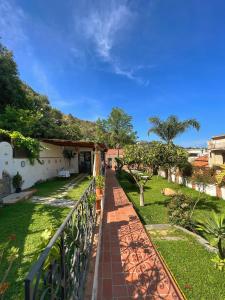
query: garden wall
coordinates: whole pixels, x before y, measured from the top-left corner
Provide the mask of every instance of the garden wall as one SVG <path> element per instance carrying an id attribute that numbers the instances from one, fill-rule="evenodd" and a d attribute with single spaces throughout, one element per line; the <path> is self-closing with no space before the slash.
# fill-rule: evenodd
<path id="1" fill-rule="evenodd" d="M 225 200 L 225 188 L 223 187 L 221 188 L 215 185 L 210 184 L 212 185 L 206 185 L 204 192 L 207 194 L 211 196 L 216 196 L 221 198 Z M 180 176 L 177 176 L 174 174 L 173 173 L 171 177 L 172 181 L 173 182 L 177 182 L 175 183 L 183 184 L 188 187 L 194 189 L 198 191 L 200 189 L 202 192 L 203 190 L 203 186 L 200 186 L 193 183 L 185 179 Z M 159 175 L 165 178 L 166 177 L 166 173 L 162 170 L 159 170 Z"/>
<path id="2" fill-rule="evenodd" d="M 24 181 L 22 188 L 23 190 L 32 186 L 37 182 L 41 180 L 45 180 L 57 176 L 58 172 L 63 168 L 68 169 L 73 169 L 73 173 L 78 173 L 78 154 L 73 158 L 70 165 L 68 164 L 68 160 L 63 157 L 63 147 L 50 144 L 42 143 L 42 145 L 46 148 L 40 152 L 40 158 L 41 164 L 36 161 L 32 166 L 27 158 L 13 158 L 13 152 L 12 148 L 10 144 L 6 142 L 0 142 L 0 181 L 2 178 L 2 173 L 5 172 L 9 174 L 11 178 L 18 172 L 20 173 Z M 13 192 L 12 186 L 10 191 Z"/>

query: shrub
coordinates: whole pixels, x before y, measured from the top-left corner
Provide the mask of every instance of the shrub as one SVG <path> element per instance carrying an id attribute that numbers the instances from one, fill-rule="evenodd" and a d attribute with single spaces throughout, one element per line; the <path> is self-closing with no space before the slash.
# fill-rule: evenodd
<path id="1" fill-rule="evenodd" d="M 193 167 L 191 163 L 187 161 L 183 163 L 184 164 L 179 165 L 179 169 L 181 173 L 181 174 L 184 178 L 189 177 L 191 177 L 193 173 Z"/>
<path id="2" fill-rule="evenodd" d="M 13 186 L 16 190 L 16 192 L 20 192 L 23 182 L 22 177 L 19 173 L 18 171 L 17 174 L 14 176 L 13 177 L 12 182 Z"/>
<path id="3" fill-rule="evenodd" d="M 193 208 L 194 202 L 192 198 L 180 193 L 180 194 L 173 196 L 168 206 L 169 212 L 169 219 L 172 224 L 180 225 L 181 226 L 185 228 L 193 230 L 194 226 L 194 225 L 191 219 L 192 210 Z"/>
<path id="4" fill-rule="evenodd" d="M 216 267 L 220 270 L 225 270 L 225 250 L 223 244 L 225 240 L 225 216 L 220 214 L 215 214 L 217 213 L 213 212 L 213 215 L 205 219 L 198 220 L 197 225 L 197 229 L 204 232 L 210 236 L 210 241 L 212 245 L 217 247 L 218 249 L 218 255 L 214 258 L 212 260 L 215 264 Z"/>
<path id="5" fill-rule="evenodd" d="M 214 170 L 212 169 L 200 169 L 202 170 L 195 169 L 192 176 L 192 182 L 193 182 L 199 186 L 199 189 L 201 186 L 204 193 L 205 187 L 209 184 L 214 184 L 215 182 L 215 177 Z"/>

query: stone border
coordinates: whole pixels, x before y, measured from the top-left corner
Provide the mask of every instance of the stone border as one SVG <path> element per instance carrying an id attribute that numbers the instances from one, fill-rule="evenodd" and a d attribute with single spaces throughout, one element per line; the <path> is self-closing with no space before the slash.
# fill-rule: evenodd
<path id="1" fill-rule="evenodd" d="M 191 235 L 192 236 L 205 248 L 210 252 L 217 253 L 218 251 L 215 247 L 211 246 L 208 241 L 199 235 L 186 229 L 182 227 L 177 225 L 167 224 L 148 224 L 150 225 L 145 225 L 146 230 L 156 229 L 157 230 L 162 230 L 168 228 L 176 228 L 182 231 L 187 234 Z"/>
<path id="2" fill-rule="evenodd" d="M 191 235 L 196 238 L 197 241 L 205 248 L 210 252 L 217 253 L 218 253 L 218 250 L 214 247 L 210 245 L 208 241 L 199 235 L 184 228 L 180 226 L 176 225 L 173 226 L 178 229 L 179 229 L 188 234 Z"/>

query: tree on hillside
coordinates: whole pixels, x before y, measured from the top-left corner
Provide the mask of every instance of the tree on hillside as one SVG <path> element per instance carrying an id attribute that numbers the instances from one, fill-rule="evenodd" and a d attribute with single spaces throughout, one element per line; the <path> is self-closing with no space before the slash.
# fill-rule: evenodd
<path id="1" fill-rule="evenodd" d="M 116 107 L 114 108 L 113 108 L 107 120 L 108 128 L 110 143 L 113 147 L 122 147 L 127 144 L 131 144 L 135 142 L 137 138 L 137 134 L 136 133 L 133 129 L 132 121 L 132 117 L 123 111 L 122 109 Z"/>
<path id="2" fill-rule="evenodd" d="M 50 103 L 47 97 L 36 92 L 19 78 L 16 62 L 14 61 L 13 54 L 7 48 L 0 44 L 0 127 L 4 129 L 12 131 L 16 130 L 21 132 L 24 135 L 39 138 L 57 138 L 79 140 L 77 139 L 93 140 L 95 129 L 95 123 L 81 120 L 70 115 L 66 115 L 56 109 L 51 107 Z"/>
<path id="3" fill-rule="evenodd" d="M 109 144 L 109 138 L 108 129 L 107 120 L 98 118 L 96 122 L 95 139 L 96 142 Z"/>
<path id="4" fill-rule="evenodd" d="M 173 143 L 173 141 L 176 137 L 184 132 L 189 128 L 192 127 L 198 130 L 200 129 L 200 125 L 198 121 L 194 119 L 190 119 L 183 121 L 179 121 L 179 120 L 176 116 L 172 115 L 165 120 L 166 121 L 161 120 L 157 117 L 153 117 L 149 118 L 150 124 L 151 122 L 153 126 L 148 130 L 148 134 L 153 133 L 157 135 L 164 141 L 168 144 L 169 143 Z"/>
<path id="5" fill-rule="evenodd" d="M 22 83 L 19 78 L 17 67 L 17 66 L 13 58 L 13 54 L 5 47 L 0 43 L 0 111 L 1 111 L 8 105 L 12 105 L 16 107 L 23 108 L 27 108 L 25 101 L 24 103 L 25 95 L 25 94 L 22 87 Z"/>

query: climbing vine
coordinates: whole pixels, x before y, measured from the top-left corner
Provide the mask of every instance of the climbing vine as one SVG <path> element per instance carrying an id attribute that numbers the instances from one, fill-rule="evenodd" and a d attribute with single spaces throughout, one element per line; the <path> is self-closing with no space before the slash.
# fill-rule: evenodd
<path id="1" fill-rule="evenodd" d="M 38 140 L 28 137 L 23 136 L 21 133 L 16 131 L 10 132 L 6 130 L 0 129 L 0 141 L 6 141 L 11 143 L 13 147 L 17 147 L 16 148 L 25 150 L 27 154 L 29 160 L 31 164 L 34 164 L 35 160 L 35 159 L 39 161 L 39 156 L 40 152 L 44 147 L 40 145 L 40 143 Z"/>

